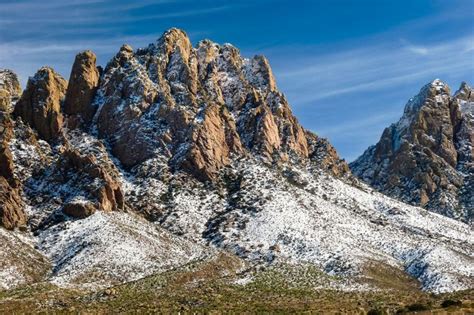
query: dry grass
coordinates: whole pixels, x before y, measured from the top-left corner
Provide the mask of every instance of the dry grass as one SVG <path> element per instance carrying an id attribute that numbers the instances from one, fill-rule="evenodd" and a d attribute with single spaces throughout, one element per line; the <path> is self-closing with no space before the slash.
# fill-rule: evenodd
<path id="1" fill-rule="evenodd" d="M 254 281 L 246 285 L 234 285 L 237 273 L 244 271 L 251 272 L 243 262 L 234 256 L 223 254 L 214 259 L 190 264 L 181 269 L 167 272 L 104 290 L 93 292 L 60 289 L 48 284 L 40 284 L 0 293 L 0 313 L 30 313 L 34 312 L 55 313 L 71 313 L 82 312 L 106 314 L 111 313 L 133 313 L 178 312 L 220 313 L 225 311 L 233 313 L 289 313 L 287 312 L 326 314 L 364 314 L 371 310 L 376 314 L 394 314 L 398 311 L 404 313 L 421 305 L 431 310 L 419 314 L 467 314 L 474 312 L 473 291 L 461 292 L 443 295 L 431 295 L 418 290 L 416 281 L 400 273 L 396 273 L 388 266 L 367 265 L 367 277 L 364 281 L 379 285 L 380 290 L 367 292 L 345 292 L 334 290 L 316 290 L 312 284 L 332 280 L 314 268 L 306 267 L 283 266 L 262 270 L 254 274 Z M 444 309 L 440 305 L 447 299 L 462 300 L 462 306 L 454 306 Z"/>

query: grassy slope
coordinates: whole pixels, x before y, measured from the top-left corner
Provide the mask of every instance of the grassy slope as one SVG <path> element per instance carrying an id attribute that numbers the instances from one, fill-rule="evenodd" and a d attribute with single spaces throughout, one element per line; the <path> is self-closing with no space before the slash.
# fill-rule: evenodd
<path id="1" fill-rule="evenodd" d="M 366 272 L 367 277 L 359 280 L 381 288 L 381 290 L 366 292 L 344 292 L 336 290 L 318 290 L 313 287 L 319 283 L 338 281 L 321 273 L 313 267 L 306 266 L 300 267 L 281 266 L 256 272 L 249 268 L 240 260 L 232 256 L 223 254 L 214 260 L 190 264 L 183 269 L 167 272 L 104 290 L 93 292 L 69 289 L 61 289 L 49 284 L 38 284 L 0 293 L 0 313 L 45 312 L 49 313 L 86 311 L 96 313 L 138 313 L 162 311 L 192 311 L 205 312 L 229 310 L 236 313 L 265 311 L 273 313 L 277 312 L 346 313 L 365 313 L 370 310 L 380 310 L 386 313 L 407 310 L 408 306 L 418 303 L 438 314 L 450 313 L 455 314 L 474 312 L 474 292 L 470 291 L 436 296 L 419 291 L 417 282 L 387 266 L 368 265 Z M 254 274 L 254 281 L 244 285 L 233 284 L 236 278 L 235 273 L 249 272 Z M 463 300 L 463 305 L 442 309 L 441 304 L 445 299 Z"/>

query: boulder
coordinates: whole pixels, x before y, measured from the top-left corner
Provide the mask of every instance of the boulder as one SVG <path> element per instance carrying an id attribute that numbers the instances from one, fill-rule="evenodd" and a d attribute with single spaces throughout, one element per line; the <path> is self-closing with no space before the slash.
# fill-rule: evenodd
<path id="1" fill-rule="evenodd" d="M 77 201 L 73 201 L 68 203 L 63 207 L 63 213 L 64 213 L 69 216 L 80 219 L 83 219 L 95 213 L 96 209 L 94 205 L 90 202 Z"/>

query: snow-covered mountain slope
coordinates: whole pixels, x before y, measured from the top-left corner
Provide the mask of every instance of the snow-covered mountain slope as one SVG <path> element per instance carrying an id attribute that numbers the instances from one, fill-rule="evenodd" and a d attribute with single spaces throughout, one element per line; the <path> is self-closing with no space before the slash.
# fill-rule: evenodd
<path id="1" fill-rule="evenodd" d="M 22 285 L 29 284 L 46 279 L 49 271 L 50 265 L 46 257 L 35 249 L 35 241 L 23 232 L 13 232 L 0 228 L 0 290 L 13 288 Z"/>
<path id="2" fill-rule="evenodd" d="M 49 278 L 53 283 L 64 286 L 81 284 L 87 286 L 97 287 L 126 282 L 142 278 L 151 274 L 175 268 L 195 260 L 201 259 L 212 252 L 204 247 L 171 234 L 157 226 L 133 214 L 98 212 L 82 220 L 66 221 L 38 233 L 37 239 L 39 251 L 45 254 L 52 262 L 53 270 Z"/>
<path id="3" fill-rule="evenodd" d="M 202 241 L 230 251 L 247 260 L 259 263 L 289 262 L 295 264 L 306 262 L 314 264 L 329 274 L 345 276 L 363 275 L 364 266 L 373 261 L 379 261 L 406 271 L 420 281 L 426 290 L 440 292 L 470 288 L 474 285 L 474 238 L 471 228 L 465 224 L 392 199 L 374 191 L 367 186 L 354 187 L 323 172 L 286 166 L 275 168 L 262 165 L 254 160 L 243 160 L 233 165 L 224 176 L 227 186 L 217 189 L 195 186 L 198 184 L 187 181 L 175 186 L 167 201 L 165 215 L 158 223 L 172 231 L 197 240 L 202 237 Z M 129 183 L 129 189 L 158 197 L 168 191 L 141 182 Z"/>
<path id="4" fill-rule="evenodd" d="M 449 86 L 437 79 L 422 88 L 419 93 L 406 104 L 402 119 L 385 129 L 379 142 L 365 151 L 362 156 L 350 164 L 354 174 L 378 190 L 406 202 L 423 207 L 437 213 L 472 223 L 474 212 L 474 188 L 473 184 L 474 168 L 474 127 L 472 113 L 474 109 L 474 91 L 464 82 L 458 91 L 451 97 Z"/>
<path id="5" fill-rule="evenodd" d="M 0 191 L 9 207 L 0 208 L 5 228 L 29 230 L 24 235 L 37 249 L 36 254 L 47 257 L 52 265 L 46 279 L 61 286 L 100 287 L 133 280 L 215 255 L 222 251 L 236 255 L 250 266 L 310 265 L 341 279 L 354 279 L 366 277 L 367 266 L 383 265 L 403 271 L 419 280 L 423 289 L 434 292 L 468 289 L 474 287 L 474 238 L 468 225 L 386 197 L 354 178 L 329 142 L 304 129 L 293 115 L 284 95 L 277 88 L 268 62 L 264 57 L 242 58 L 236 48 L 230 45 L 219 45 L 206 40 L 193 47 L 183 30 L 171 29 L 147 48 L 135 50 L 125 44 L 103 71 L 97 69 L 93 52 L 80 53 L 76 59 L 69 84 L 50 68 L 44 67 L 32 78 L 17 103 L 10 100 L 2 115 L 7 118 L 2 126 L 9 133 L 2 143 L 6 149 L 0 160 L 6 162 L 5 182 L 16 190 Z M 377 289 L 342 280 L 336 287 L 344 290 Z M 83 88 L 88 98 L 76 100 L 70 95 L 80 95 Z M 1 231 L 7 235 L 18 233 Z"/>

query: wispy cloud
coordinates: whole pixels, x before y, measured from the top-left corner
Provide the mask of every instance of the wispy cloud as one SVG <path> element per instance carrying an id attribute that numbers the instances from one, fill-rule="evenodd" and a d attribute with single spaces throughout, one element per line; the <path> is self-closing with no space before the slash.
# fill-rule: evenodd
<path id="1" fill-rule="evenodd" d="M 124 42 L 136 47 L 143 47 L 152 42 L 166 29 L 172 26 L 186 27 L 192 40 L 216 35 L 216 23 L 223 23 L 217 40 L 232 40 L 237 33 L 252 34 L 260 29 L 258 40 L 240 49 L 249 54 L 265 54 L 270 60 L 280 88 L 287 96 L 296 114 L 305 126 L 329 138 L 344 157 L 351 159 L 377 140 L 384 127 L 397 120 L 407 99 L 415 94 L 423 84 L 437 77 L 455 86 L 462 80 L 474 80 L 474 11 L 465 9 L 468 0 L 432 15 L 421 14 L 414 20 L 404 20 L 395 27 L 376 33 L 312 44 L 301 41 L 296 46 L 293 34 L 267 37 L 264 32 L 280 33 L 278 27 L 267 30 L 265 24 L 271 16 L 264 16 L 256 21 L 246 21 L 244 11 L 256 1 L 233 1 L 219 0 L 198 2 L 187 0 L 142 0 L 138 1 L 116 0 L 52 0 L 46 1 L 20 0 L 0 3 L 0 67 L 12 68 L 18 73 L 23 84 L 41 65 L 50 65 L 67 78 L 76 52 L 89 48 L 97 53 L 99 63 L 104 65 Z M 239 12 L 239 21 L 229 30 L 219 17 L 228 16 L 230 12 Z M 301 20 L 307 34 L 313 25 Z M 457 27 L 468 24 L 470 28 Z"/>
<path id="2" fill-rule="evenodd" d="M 427 47 L 415 45 L 404 39 L 399 40 L 401 41 L 402 45 L 404 45 L 404 48 L 411 52 L 415 54 L 422 55 L 426 55 L 429 53 L 429 49 Z"/>
<path id="3" fill-rule="evenodd" d="M 280 84 L 285 86 L 293 101 L 302 104 L 306 104 L 337 96 L 341 97 L 354 92 L 367 92 L 381 90 L 410 82 L 427 81 L 447 73 L 465 73 L 474 70 L 474 65 L 471 53 L 474 37 L 468 36 L 437 44 L 429 44 L 417 47 L 404 42 L 399 45 L 374 43 L 342 51 L 337 53 L 312 55 L 307 53 L 297 58 L 297 62 L 289 64 L 276 56 L 274 69 Z M 302 91 L 317 89 L 314 93 L 301 93 Z"/>

